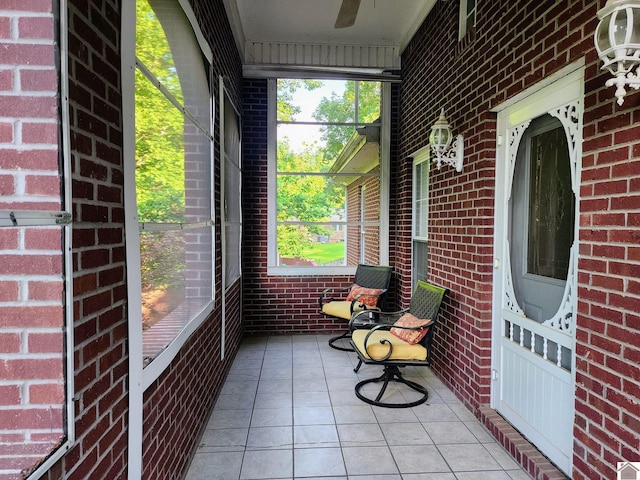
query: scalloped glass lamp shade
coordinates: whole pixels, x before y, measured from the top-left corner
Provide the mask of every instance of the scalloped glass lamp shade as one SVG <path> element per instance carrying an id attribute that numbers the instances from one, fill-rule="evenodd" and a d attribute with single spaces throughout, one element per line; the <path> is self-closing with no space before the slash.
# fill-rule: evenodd
<path id="1" fill-rule="evenodd" d="M 626 92 L 625 87 L 630 87 L 636 89 L 640 88 L 640 80 L 637 72 L 631 71 L 637 68 L 640 63 L 640 0 L 608 0 L 605 6 L 597 14 L 599 21 L 594 38 L 595 47 L 600 58 L 603 62 L 602 69 L 608 70 L 615 78 L 610 79 L 606 82 L 607 86 L 617 86 L 615 95 L 618 99 L 618 104 L 622 105 Z"/>
<path id="2" fill-rule="evenodd" d="M 439 119 L 436 122 L 432 127 L 429 142 L 433 150 L 440 153 L 447 151 L 451 144 L 453 137 L 450 126 L 444 115 L 444 109 L 442 109 Z"/>

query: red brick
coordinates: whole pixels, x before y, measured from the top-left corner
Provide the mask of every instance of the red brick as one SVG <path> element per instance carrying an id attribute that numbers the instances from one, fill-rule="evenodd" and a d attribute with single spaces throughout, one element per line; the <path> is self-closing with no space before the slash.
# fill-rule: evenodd
<path id="1" fill-rule="evenodd" d="M 37 175 L 27 175 L 25 181 L 25 194 L 36 196 L 45 196 L 60 197 L 61 185 L 59 176 Z"/>
<path id="2" fill-rule="evenodd" d="M 18 248 L 18 236 L 19 232 L 17 230 L 13 229 L 0 228 L 0 249 L 5 250 L 12 250 Z"/>
<path id="3" fill-rule="evenodd" d="M 7 11 L 25 12 L 44 13 L 52 13 L 52 5 L 50 0 L 29 0 L 27 3 L 23 0 L 3 0 L 3 9 Z"/>
<path id="4" fill-rule="evenodd" d="M 19 18 L 18 23 L 18 28 L 19 38 L 24 39 L 38 39 L 51 40 L 54 36 L 53 28 L 54 24 L 52 16 L 40 17 L 25 17 L 27 16 Z"/>
<path id="5" fill-rule="evenodd" d="M 29 386 L 29 397 L 30 403 L 35 405 L 40 404 L 63 404 L 65 396 L 64 386 L 59 383 L 50 383 L 48 384 L 35 384 Z"/>
<path id="6" fill-rule="evenodd" d="M 42 66 L 55 67 L 55 49 L 53 45 L 31 44 L 15 43 L 3 44 L 3 50 L 2 63 L 10 65 L 23 65 L 27 64 L 33 66 Z"/>
<path id="7" fill-rule="evenodd" d="M 0 333 L 0 344 L 2 347 L 2 354 L 18 353 L 22 353 L 22 341 L 20 335 L 17 333 Z"/>
<path id="8" fill-rule="evenodd" d="M 27 342 L 28 352 L 34 354 L 52 353 L 53 354 L 63 354 L 64 340 L 62 332 L 52 333 L 47 333 L 29 332 L 27 336 Z"/>
<path id="9" fill-rule="evenodd" d="M 54 98 L 46 97 L 31 97 L 9 96 L 2 96 L 0 99 L 0 116 L 5 117 L 27 117 L 52 119 L 56 119 L 57 106 Z"/>
<path id="10" fill-rule="evenodd" d="M 22 306 L 18 307 L 14 306 L 9 307 L 0 305 L 0 328 L 12 328 L 49 327 L 60 328 L 63 322 L 62 304 L 58 307 L 28 307 Z"/>
<path id="11" fill-rule="evenodd" d="M 0 385 L 0 406 L 5 405 L 19 405 L 21 401 L 20 389 L 18 385 Z M 3 442 L 2 438 L 0 436 L 0 442 Z"/>
<path id="12" fill-rule="evenodd" d="M 19 302 L 19 283 L 16 281 L 6 281 L 0 280 L 0 302 Z"/>
<path id="13" fill-rule="evenodd" d="M 34 409 L 0 410 L 0 424 L 7 429 L 45 429 L 49 430 L 57 426 L 62 427 L 62 409 L 48 406 L 46 408 L 38 409 Z"/>
<path id="14" fill-rule="evenodd" d="M 61 250 L 62 247 L 60 231 L 56 228 L 42 228 L 34 227 L 25 231 L 25 244 L 27 249 L 32 250 Z M 61 256 L 55 255 L 50 255 L 54 260 L 61 261 Z"/>
<path id="15" fill-rule="evenodd" d="M 0 168 L 10 170 L 14 169 L 29 170 L 40 170 L 55 171 L 58 167 L 58 152 L 53 150 L 32 150 L 28 151 L 20 150 L 11 150 L 5 149 L 0 156 Z"/>
<path id="16" fill-rule="evenodd" d="M 13 142 L 13 124 L 0 122 L 0 143 L 9 143 Z M 0 71 L 0 88 L 1 86 L 2 78 L 2 74 Z M 6 191 L 2 190 L 3 194 Z"/>
<path id="17" fill-rule="evenodd" d="M 13 359 L 6 360 L 0 364 L 0 373 L 2 373 L 2 378 L 6 380 L 31 380 L 54 379 L 58 379 L 62 378 L 62 357 L 53 359 Z"/>
<path id="18" fill-rule="evenodd" d="M 0 275 L 60 275 L 62 270 L 60 256 L 46 255 L 4 255 L 3 260 L 0 264 Z"/>
<path id="19" fill-rule="evenodd" d="M 63 300 L 63 285 L 61 280 L 59 281 L 30 281 L 28 285 L 29 293 L 29 299 L 37 301 L 53 301 L 61 303 Z"/>
<path id="20" fill-rule="evenodd" d="M 5 16 L 0 16 L 0 39 L 10 39 L 11 37 L 11 20 L 9 17 Z M 0 88 L 1 91 L 5 88 Z"/>
<path id="21" fill-rule="evenodd" d="M 55 69 L 24 69 L 20 71 L 20 81 L 22 90 L 29 92 L 57 92 L 58 82 Z"/>
<path id="22" fill-rule="evenodd" d="M 57 147 L 58 141 L 58 127 L 57 123 L 36 123 L 22 122 L 22 144 L 48 144 Z"/>

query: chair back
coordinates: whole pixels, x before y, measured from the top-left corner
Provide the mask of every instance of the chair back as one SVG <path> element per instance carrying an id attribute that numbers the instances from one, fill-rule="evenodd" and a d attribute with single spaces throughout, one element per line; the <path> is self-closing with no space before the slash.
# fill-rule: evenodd
<path id="1" fill-rule="evenodd" d="M 380 308 L 384 309 L 386 305 L 386 294 L 390 283 L 392 272 L 392 268 L 389 266 L 383 266 L 363 264 L 358 264 L 354 279 L 354 283 L 362 287 L 376 289 L 381 289 L 385 291 L 380 296 L 377 305 Z"/>
<path id="2" fill-rule="evenodd" d="M 430 319 L 435 322 L 444 296 L 447 292 L 446 288 L 441 287 L 422 281 L 418 281 L 411 298 L 409 308 L 409 312 L 413 315 L 421 319 Z"/>
<path id="3" fill-rule="evenodd" d="M 359 264 L 357 267 L 354 279 L 354 283 L 362 287 L 377 289 L 388 289 L 392 272 L 392 268 L 389 266 L 381 266 L 375 265 Z"/>

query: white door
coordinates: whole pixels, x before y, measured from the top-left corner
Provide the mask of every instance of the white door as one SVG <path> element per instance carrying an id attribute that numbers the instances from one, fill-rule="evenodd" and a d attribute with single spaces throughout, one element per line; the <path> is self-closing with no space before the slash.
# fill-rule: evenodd
<path id="1" fill-rule="evenodd" d="M 524 436 L 566 473 L 571 471 L 574 415 L 574 328 L 576 301 L 577 221 L 582 129 L 583 69 L 579 69 L 498 111 L 498 146 L 496 170 L 496 230 L 495 245 L 493 367 L 492 404 Z"/>

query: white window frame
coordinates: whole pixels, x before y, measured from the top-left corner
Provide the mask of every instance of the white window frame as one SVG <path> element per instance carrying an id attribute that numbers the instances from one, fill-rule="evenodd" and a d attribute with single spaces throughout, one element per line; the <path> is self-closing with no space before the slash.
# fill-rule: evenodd
<path id="1" fill-rule="evenodd" d="M 220 75 L 219 80 L 220 143 L 221 161 L 221 176 L 220 199 L 224 214 L 222 219 L 223 227 L 221 232 L 222 260 L 222 265 L 223 287 L 227 289 L 233 286 L 236 282 L 240 280 L 242 274 L 241 265 L 241 251 L 242 229 L 243 225 L 242 218 L 242 205 L 241 198 L 242 176 L 241 140 L 242 132 L 242 119 L 239 111 L 228 92 L 224 84 L 224 78 Z M 225 180 L 229 166 L 226 152 L 225 139 L 225 132 L 226 126 L 225 122 L 226 108 L 226 102 L 231 106 L 238 120 L 238 125 L 240 137 L 240 144 L 238 150 L 237 165 L 232 159 L 232 164 L 231 168 L 237 169 L 239 183 L 236 191 L 232 192 L 227 191 Z M 231 197 L 229 196 L 233 195 L 233 201 L 237 201 L 240 213 L 240 217 L 238 222 L 232 222 L 228 221 L 226 214 L 227 203 Z M 233 224 L 238 224 L 240 231 L 240 241 L 236 244 L 227 241 L 226 227 Z M 238 273 L 232 278 L 228 278 L 227 271 L 228 252 L 235 252 L 236 260 L 238 267 Z"/>
<path id="2" fill-rule="evenodd" d="M 430 161 L 430 144 L 413 153 L 412 180 L 412 244 L 411 242 L 412 252 L 411 259 L 412 285 L 415 285 L 418 280 L 427 280 L 427 265 L 422 266 L 425 275 L 421 275 L 422 271 L 418 271 L 415 262 L 415 247 L 416 243 L 428 245 L 429 198 L 429 175 L 427 175 L 427 184 L 424 188 L 420 188 L 422 178 L 418 173 L 418 165 L 425 165 L 429 173 L 431 168 Z M 424 221 L 426 232 L 418 232 L 418 222 L 417 213 L 420 209 L 418 207 L 418 202 L 424 202 L 425 206 L 424 211 L 426 214 Z M 420 190 L 424 192 L 425 196 L 419 197 Z"/>
<path id="3" fill-rule="evenodd" d="M 223 210 L 221 222 L 222 226 L 220 234 L 222 255 L 221 256 L 222 285 L 221 300 L 221 309 L 222 317 L 220 359 L 224 360 L 226 343 L 226 327 L 227 291 L 237 283 L 241 281 L 242 275 L 242 233 L 243 229 L 242 212 L 242 200 L 241 196 L 242 186 L 242 156 L 241 152 L 242 132 L 242 118 L 239 110 L 233 102 L 231 97 L 228 93 L 224 83 L 224 76 L 219 76 L 219 112 L 220 116 L 219 131 L 221 159 L 220 166 L 221 171 L 220 200 Z M 239 139 L 237 163 L 232 159 L 228 158 L 225 145 L 226 113 L 227 103 L 233 110 L 238 120 Z M 238 189 L 230 193 L 226 187 L 227 168 L 237 169 L 238 184 L 233 186 Z M 227 218 L 228 201 L 238 201 L 239 217 L 238 222 L 230 222 Z M 233 254 L 233 261 L 237 263 L 237 274 L 230 279 L 227 270 L 227 263 Z M 228 238 L 227 231 L 228 225 L 239 225 L 239 239 Z"/>
<path id="4" fill-rule="evenodd" d="M 143 393 L 169 366 L 187 340 L 212 312 L 215 299 L 215 275 L 212 284 L 211 302 L 195 317 L 191 319 L 182 330 L 147 367 L 143 369 L 141 295 L 140 246 L 139 235 L 127 235 L 126 249 L 128 262 L 127 275 L 128 294 L 129 376 L 129 395 L 128 478 L 141 478 L 142 472 L 143 414 Z M 122 2 L 122 71 L 123 107 L 123 138 L 125 210 L 125 227 L 127 232 L 139 232 L 137 212 L 135 174 L 135 121 L 136 20 L 136 1 Z M 175 0 L 182 9 L 189 21 L 203 57 L 211 65 L 213 61 L 213 54 L 197 22 L 195 14 L 187 0 Z M 214 185 L 212 172 L 211 177 L 212 271 L 215 271 L 215 250 L 216 239 L 214 215 Z M 210 79 L 209 92 L 211 107 L 211 114 L 209 130 L 212 140 L 214 130 L 215 104 L 213 97 L 213 86 Z M 211 140 L 211 172 L 214 167 L 214 146 Z M 210 66 L 207 78 L 212 79 Z"/>
<path id="5" fill-rule="evenodd" d="M 469 31 L 472 28 L 476 25 L 477 17 L 477 0 L 460 0 L 459 17 L 459 40 L 463 39 Z M 469 3 L 473 4 L 472 10 L 468 13 L 467 11 Z M 470 25 L 469 17 L 473 17 L 473 21 Z"/>
<path id="6" fill-rule="evenodd" d="M 276 193 L 277 175 L 277 78 L 269 78 L 267 82 L 268 86 L 268 112 L 267 153 L 268 165 L 267 169 L 268 197 L 268 266 L 267 271 L 268 275 L 282 276 L 353 275 L 357 266 L 327 266 L 305 267 L 289 267 L 277 265 L 277 197 Z M 381 80 L 380 145 L 380 216 L 379 261 L 380 265 L 389 265 L 389 217 L 390 139 L 391 84 Z M 314 78 L 311 74 L 308 78 Z"/>

